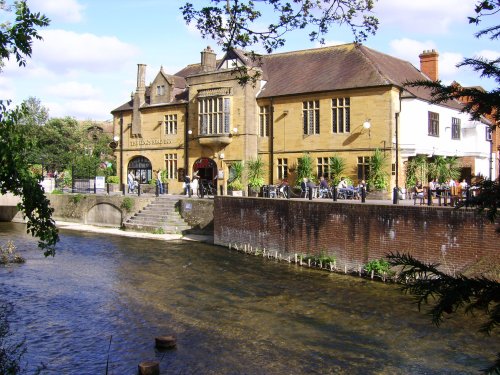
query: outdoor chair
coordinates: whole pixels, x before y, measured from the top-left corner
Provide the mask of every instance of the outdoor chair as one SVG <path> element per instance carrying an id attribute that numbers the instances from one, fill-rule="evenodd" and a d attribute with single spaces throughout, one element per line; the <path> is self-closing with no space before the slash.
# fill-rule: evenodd
<path id="1" fill-rule="evenodd" d="M 277 191 L 277 187 L 273 185 L 269 185 L 268 188 L 268 197 L 271 198 L 277 198 L 278 196 Z"/>
<path id="2" fill-rule="evenodd" d="M 426 187 L 423 188 L 423 191 L 419 192 L 416 191 L 416 187 L 413 188 L 413 193 L 414 205 L 416 205 L 418 199 L 420 205 L 423 205 L 425 203 L 426 193 Z"/>

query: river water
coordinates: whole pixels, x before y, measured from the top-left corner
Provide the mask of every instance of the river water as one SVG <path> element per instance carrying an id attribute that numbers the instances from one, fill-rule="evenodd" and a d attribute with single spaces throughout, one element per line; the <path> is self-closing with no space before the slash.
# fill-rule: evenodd
<path id="1" fill-rule="evenodd" d="M 449 318 L 438 328 L 432 325 L 428 316 L 418 311 L 411 297 L 400 294 L 396 286 L 279 263 L 206 244 L 187 242 L 169 242 L 63 231 L 55 258 L 44 258 L 34 239 L 25 234 L 25 225 L 0 222 L 0 245 L 11 239 L 28 262 L 0 269 L 0 303 L 11 303 L 10 325 L 17 338 L 25 337 L 28 350 L 24 358 L 31 374 L 40 362 L 47 366 L 46 374 L 104 374 L 109 353 L 109 374 L 121 375 L 136 374 L 138 362 L 150 359 L 161 360 L 162 374 L 475 374 L 493 360 L 500 343 L 498 338 L 486 338 L 477 332 L 478 320 L 460 316 Z M 154 336 L 177 334 L 177 348 L 166 352 L 155 352 Z"/>

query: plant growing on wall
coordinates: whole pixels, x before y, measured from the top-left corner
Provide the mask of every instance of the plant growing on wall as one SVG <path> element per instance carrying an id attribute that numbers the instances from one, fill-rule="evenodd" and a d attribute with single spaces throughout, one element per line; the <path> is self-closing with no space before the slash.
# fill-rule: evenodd
<path id="1" fill-rule="evenodd" d="M 246 164 L 247 178 L 248 184 L 253 191 L 258 191 L 264 184 L 264 163 L 260 157 L 255 158 L 257 159 L 252 159 L 248 160 Z"/>
<path id="2" fill-rule="evenodd" d="M 389 176 L 386 170 L 387 164 L 387 158 L 380 149 L 376 149 L 373 156 L 370 158 L 369 169 L 370 167 L 369 177 L 367 182 L 369 186 L 373 189 L 378 190 L 383 190 L 387 189 L 388 185 Z"/>
<path id="3" fill-rule="evenodd" d="M 345 159 L 337 155 L 333 155 L 333 156 L 329 158 L 329 166 L 332 182 L 335 186 L 339 183 L 342 176 L 346 168 L 346 163 Z"/>
<path id="4" fill-rule="evenodd" d="M 134 202 L 132 198 L 128 197 L 124 197 L 122 202 L 121 204 L 121 208 L 125 210 L 126 212 L 130 212 L 131 211 L 133 206 L 134 206 Z"/>
<path id="5" fill-rule="evenodd" d="M 301 181 L 302 183 L 303 178 L 306 178 L 311 179 L 313 176 L 313 160 L 309 154 L 304 154 L 302 157 L 298 158 L 297 173 L 297 177 L 296 184 L 300 186 Z"/>

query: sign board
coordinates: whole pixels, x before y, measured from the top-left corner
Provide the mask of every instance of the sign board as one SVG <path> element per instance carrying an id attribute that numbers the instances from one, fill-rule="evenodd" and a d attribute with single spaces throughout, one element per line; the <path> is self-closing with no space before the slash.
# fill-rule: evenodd
<path id="1" fill-rule="evenodd" d="M 104 189 L 105 187 L 105 176 L 97 176 L 96 175 L 95 180 L 96 189 Z"/>
<path id="2" fill-rule="evenodd" d="M 223 180 L 224 178 L 224 171 L 222 170 L 218 170 L 218 179 Z"/>

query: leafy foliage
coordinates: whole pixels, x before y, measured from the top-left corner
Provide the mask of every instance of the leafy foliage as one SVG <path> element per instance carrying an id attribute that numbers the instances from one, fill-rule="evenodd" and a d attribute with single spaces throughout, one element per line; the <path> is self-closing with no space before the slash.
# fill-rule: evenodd
<path id="1" fill-rule="evenodd" d="M 412 187 L 416 186 L 418 182 L 424 182 L 426 178 L 428 165 L 426 156 L 420 154 L 413 158 L 408 161 L 406 165 L 406 187 Z"/>
<path id="2" fill-rule="evenodd" d="M 460 168 L 459 159 L 455 157 L 451 157 L 435 156 L 433 160 L 428 164 L 429 176 L 432 179 L 436 179 L 440 183 L 444 183 L 450 179 L 457 180 L 460 176 Z"/>
<path id="3" fill-rule="evenodd" d="M 2 103 L 0 107 L 0 194 L 10 193 L 22 197 L 18 207 L 27 219 L 27 232 L 39 238 L 39 246 L 43 249 L 46 256 L 55 254 L 55 245 L 58 240 L 57 228 L 51 217 L 53 210 L 50 206 L 49 200 L 45 197 L 43 189 L 39 183 L 40 178 L 31 174 L 25 153 L 31 146 L 31 142 L 24 136 L 18 125 L 25 111 L 24 105 L 11 111 Z"/>
<path id="4" fill-rule="evenodd" d="M 471 203 L 478 208 L 479 212 L 485 213 L 487 218 L 492 222 L 496 222 L 498 216 L 498 212 L 500 205 L 500 184 L 499 180 L 492 181 L 490 180 L 485 180 L 478 184 L 480 190 L 480 194 L 474 197 L 471 197 L 471 202 L 459 203 L 462 204 Z M 497 232 L 500 232 L 500 226 L 497 226 Z"/>
<path id="5" fill-rule="evenodd" d="M 130 212 L 132 209 L 134 205 L 134 201 L 133 199 L 129 197 L 125 197 L 122 202 L 121 204 L 121 208 L 125 210 L 126 212 Z"/>
<path id="6" fill-rule="evenodd" d="M 339 183 L 342 176 L 346 168 L 346 163 L 345 159 L 337 155 L 333 155 L 333 156 L 329 158 L 329 168 L 332 181 L 332 182 L 335 186 Z"/>
<path id="7" fill-rule="evenodd" d="M 301 0 L 296 0 L 292 2 L 275 0 L 233 0 L 213 0 L 197 8 L 201 2 L 197 1 L 197 7 L 188 2 L 180 8 L 187 24 L 194 23 L 204 38 L 209 37 L 213 39 L 226 50 L 237 48 L 245 49 L 251 46 L 260 44 L 269 53 L 286 44 L 285 34 L 291 31 L 313 28 L 309 33 L 310 40 L 323 42 L 322 36 L 326 34 L 334 24 L 350 26 L 357 42 L 365 40 L 369 34 L 374 34 L 378 27 L 378 20 L 373 16 L 369 14 L 373 8 L 374 0 L 327 0 L 323 1 Z M 267 27 L 261 27 L 263 16 L 272 14 L 275 18 Z"/>
<path id="8" fill-rule="evenodd" d="M 312 179 L 313 177 L 313 161 L 312 157 L 308 154 L 304 154 L 302 157 L 298 158 L 297 173 L 297 177 L 296 184 L 300 186 L 300 184 L 304 178 Z"/>
<path id="9" fill-rule="evenodd" d="M 26 0 L 14 2 L 15 21 L 4 23 L 0 25 L 0 58 L 2 62 L 13 54 L 20 67 L 26 65 L 26 58 L 31 57 L 32 49 L 32 43 L 34 39 L 42 40 L 41 36 L 37 33 L 37 27 L 44 27 L 49 25 L 50 21 L 47 17 L 38 13 L 32 13 L 27 5 Z M 7 7 L 5 1 L 0 1 L 0 11 L 11 11 L 12 8 Z"/>
<path id="10" fill-rule="evenodd" d="M 370 168 L 369 177 L 367 182 L 370 187 L 377 190 L 383 190 L 387 188 L 388 184 L 389 176 L 386 170 L 387 166 L 387 158 L 380 149 L 376 149 L 373 155 L 370 159 L 369 168 Z"/>
<path id="11" fill-rule="evenodd" d="M 408 86 L 426 87 L 431 89 L 432 103 L 441 103 L 456 99 L 460 100 L 465 103 L 462 111 L 470 114 L 473 119 L 480 120 L 482 116 L 487 115 L 492 117 L 497 126 L 500 119 L 500 91 L 498 87 L 490 91 L 486 91 L 479 87 L 463 87 L 455 83 L 448 85 L 443 85 L 441 81 L 435 81 L 421 80 L 407 83 Z M 485 58 L 478 57 L 476 58 L 466 58 L 456 67 L 466 67 L 479 73 L 480 77 L 487 78 L 493 78 L 497 83 L 500 83 L 500 58 L 490 60 Z M 500 11 L 500 2 L 497 0 L 482 0 L 477 3 L 475 9 L 476 17 L 469 17 L 469 23 L 479 24 L 485 16 L 493 15 Z M 476 37 L 488 36 L 492 40 L 498 39 L 500 32 L 500 24 L 487 28 L 476 33 Z"/>
<path id="12" fill-rule="evenodd" d="M 246 164 L 247 180 L 249 186 L 254 190 L 260 189 L 264 184 L 264 174 L 265 172 L 264 167 L 264 163 L 260 157 L 255 158 L 257 159 L 252 159 L 248 160 Z"/>
<path id="13" fill-rule="evenodd" d="M 385 277 L 391 273 L 390 266 L 389 262 L 381 258 L 382 259 L 377 259 L 370 261 L 364 266 L 364 270 L 368 273 L 374 272 L 374 274 Z"/>
<path id="14" fill-rule="evenodd" d="M 292 1 L 280 0 L 212 0 L 208 1 L 197 1 L 196 6 L 187 1 L 180 9 L 187 24 L 194 24 L 204 38 L 211 38 L 226 51 L 237 49 L 247 50 L 251 48 L 261 46 L 268 54 L 283 46 L 286 42 L 285 35 L 294 30 L 309 30 L 309 40 L 324 43 L 323 36 L 335 25 L 345 25 L 350 28 L 354 36 L 355 41 L 360 42 L 366 39 L 369 34 L 375 34 L 378 27 L 378 19 L 370 14 L 374 5 L 374 0 L 296 0 Z M 260 76 L 259 72 L 244 65 L 234 68 L 240 84 L 255 83 Z M 253 50 L 246 53 L 248 59 L 259 64 L 259 57 Z M 270 23 L 264 27 L 265 18 L 271 18 Z"/>
<path id="15" fill-rule="evenodd" d="M 438 270 L 439 264 L 426 264 L 407 254 L 391 253 L 387 257 L 392 266 L 402 267 L 397 279 L 403 284 L 402 290 L 415 296 L 420 310 L 422 304 L 428 304 L 431 297 L 435 302 L 430 312 L 434 324 L 439 325 L 443 320 L 444 313 L 451 313 L 465 307 L 465 312 L 472 313 L 477 310 L 487 314 L 488 320 L 481 328 L 482 332 L 489 334 L 500 324 L 500 283 L 484 278 L 469 278 L 463 275 L 453 276 L 448 275 Z"/>
<path id="16" fill-rule="evenodd" d="M 232 190 L 243 190 L 244 187 L 242 181 L 243 173 L 244 169 L 244 165 L 242 161 L 237 161 L 233 163 L 232 162 L 230 169 L 230 175 L 228 184 L 228 188 Z"/>

